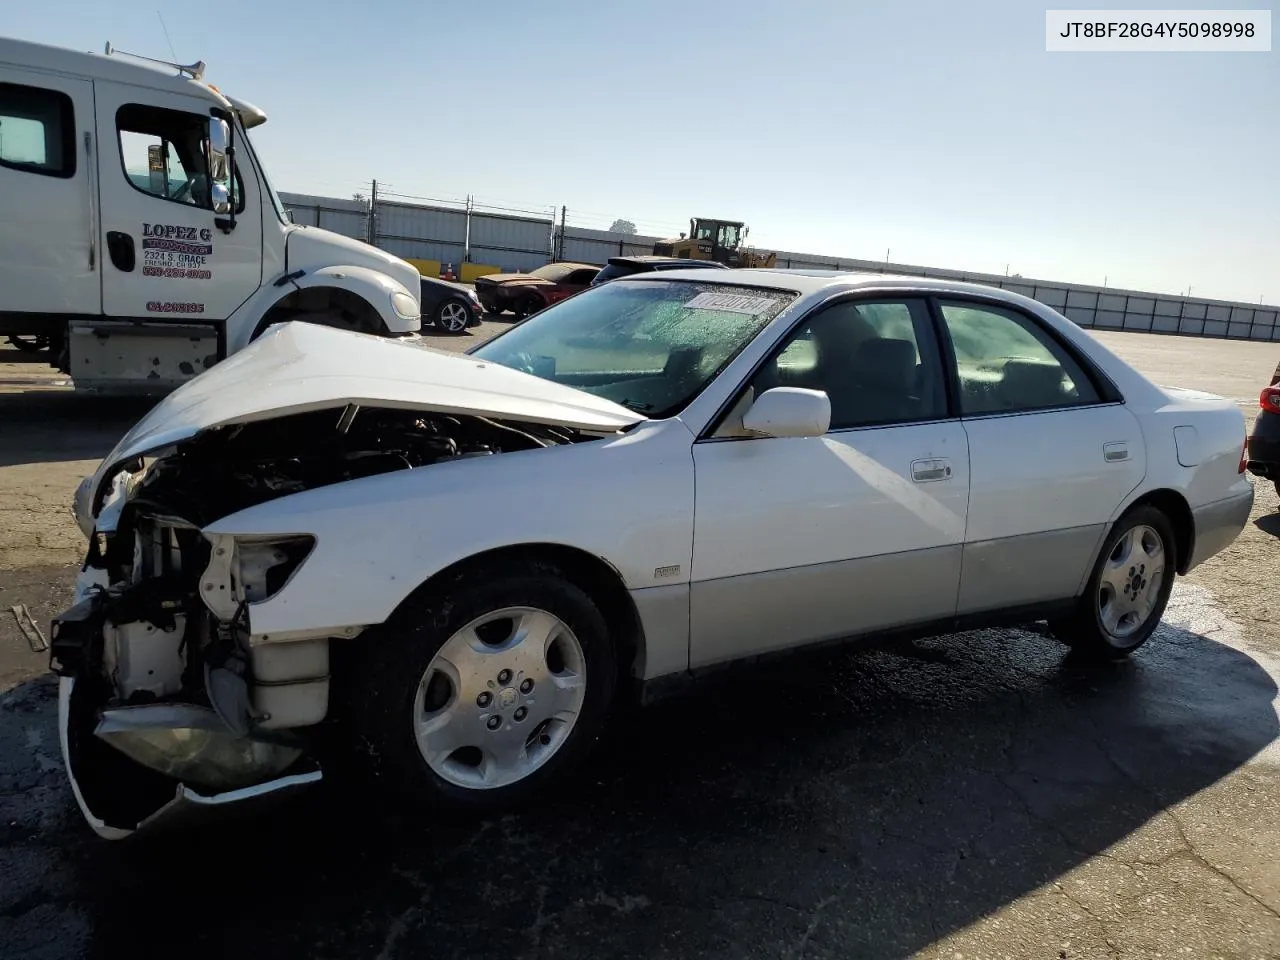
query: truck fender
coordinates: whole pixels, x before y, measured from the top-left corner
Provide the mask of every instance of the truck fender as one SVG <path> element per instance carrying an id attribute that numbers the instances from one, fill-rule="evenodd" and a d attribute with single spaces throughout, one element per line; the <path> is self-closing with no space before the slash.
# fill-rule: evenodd
<path id="1" fill-rule="evenodd" d="M 270 323 L 272 312 L 288 308 L 290 300 L 307 290 L 328 289 L 342 292 L 363 302 L 380 319 L 383 333 L 398 334 L 415 332 L 420 328 L 419 295 L 385 274 L 365 267 L 352 265 L 332 265 L 317 269 L 288 273 L 265 285 L 238 310 L 227 322 L 227 351 L 229 355 L 243 348 Z"/>

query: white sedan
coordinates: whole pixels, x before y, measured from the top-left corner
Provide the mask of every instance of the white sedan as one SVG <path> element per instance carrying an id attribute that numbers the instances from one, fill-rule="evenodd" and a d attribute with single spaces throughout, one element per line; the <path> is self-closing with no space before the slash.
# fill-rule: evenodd
<path id="1" fill-rule="evenodd" d="M 914 278 L 765 271 L 688 270 L 614 280 L 554 306 L 464 355 L 299 323 L 279 327 L 166 398 L 127 435 L 77 494 L 76 513 L 90 541 L 74 606 L 55 622 L 52 662 L 61 679 L 62 750 L 82 811 L 101 836 L 120 837 L 151 823 L 301 788 L 321 778 L 322 746 L 358 742 L 376 778 L 415 802 L 482 813 L 518 805 L 580 760 L 618 700 L 730 661 L 837 639 L 1047 619 L 1057 637 L 1083 654 L 1111 659 L 1132 653 L 1154 633 L 1176 575 L 1226 547 L 1244 526 L 1252 504 L 1242 412 L 1222 398 L 1153 385 L 1067 319 L 1029 298 L 979 286 Z"/>

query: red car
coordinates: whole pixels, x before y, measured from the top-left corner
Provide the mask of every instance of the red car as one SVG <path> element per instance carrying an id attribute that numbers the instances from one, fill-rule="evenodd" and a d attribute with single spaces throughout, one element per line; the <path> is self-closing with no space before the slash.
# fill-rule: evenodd
<path id="1" fill-rule="evenodd" d="M 495 274 L 478 277 L 475 282 L 475 289 L 478 299 L 487 313 L 496 314 L 509 310 L 520 319 L 587 288 L 601 268 L 594 265 L 571 262 L 557 262 L 548 264 L 529 273 Z"/>

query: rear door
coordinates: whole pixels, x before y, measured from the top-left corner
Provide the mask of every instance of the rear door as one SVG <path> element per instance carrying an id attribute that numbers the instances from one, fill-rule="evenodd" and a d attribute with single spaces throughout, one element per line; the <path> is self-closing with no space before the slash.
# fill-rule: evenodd
<path id="1" fill-rule="evenodd" d="M 95 81 L 100 151 L 99 189 L 102 200 L 103 312 L 112 317 L 169 317 L 205 320 L 224 320 L 255 292 L 261 281 L 262 233 L 259 196 L 255 177 L 237 175 L 233 187 L 237 212 L 234 230 L 219 229 L 211 206 L 205 144 L 212 105 L 208 100 L 103 81 Z"/>
<path id="2" fill-rule="evenodd" d="M 984 301 L 938 300 L 937 307 L 953 348 L 959 407 L 968 443 L 971 471 L 967 529 L 958 605 L 958 614 L 1009 608 L 1074 597 L 1084 583 L 1113 513 L 1145 475 L 1145 448 L 1138 422 L 1119 400 L 1108 397 L 1109 387 L 1032 315 Z"/>
<path id="3" fill-rule="evenodd" d="M 17 313 L 94 314 L 100 310 L 99 252 L 95 248 L 93 124 L 93 88 L 90 82 L 0 65 L 0 310 Z"/>

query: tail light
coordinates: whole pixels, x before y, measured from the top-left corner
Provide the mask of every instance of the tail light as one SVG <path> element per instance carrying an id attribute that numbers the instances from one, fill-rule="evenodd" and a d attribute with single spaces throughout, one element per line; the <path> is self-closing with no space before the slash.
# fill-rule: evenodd
<path id="1" fill-rule="evenodd" d="M 1259 406 L 1263 411 L 1280 414 L 1280 386 L 1268 386 L 1262 390 L 1259 399 Z"/>

